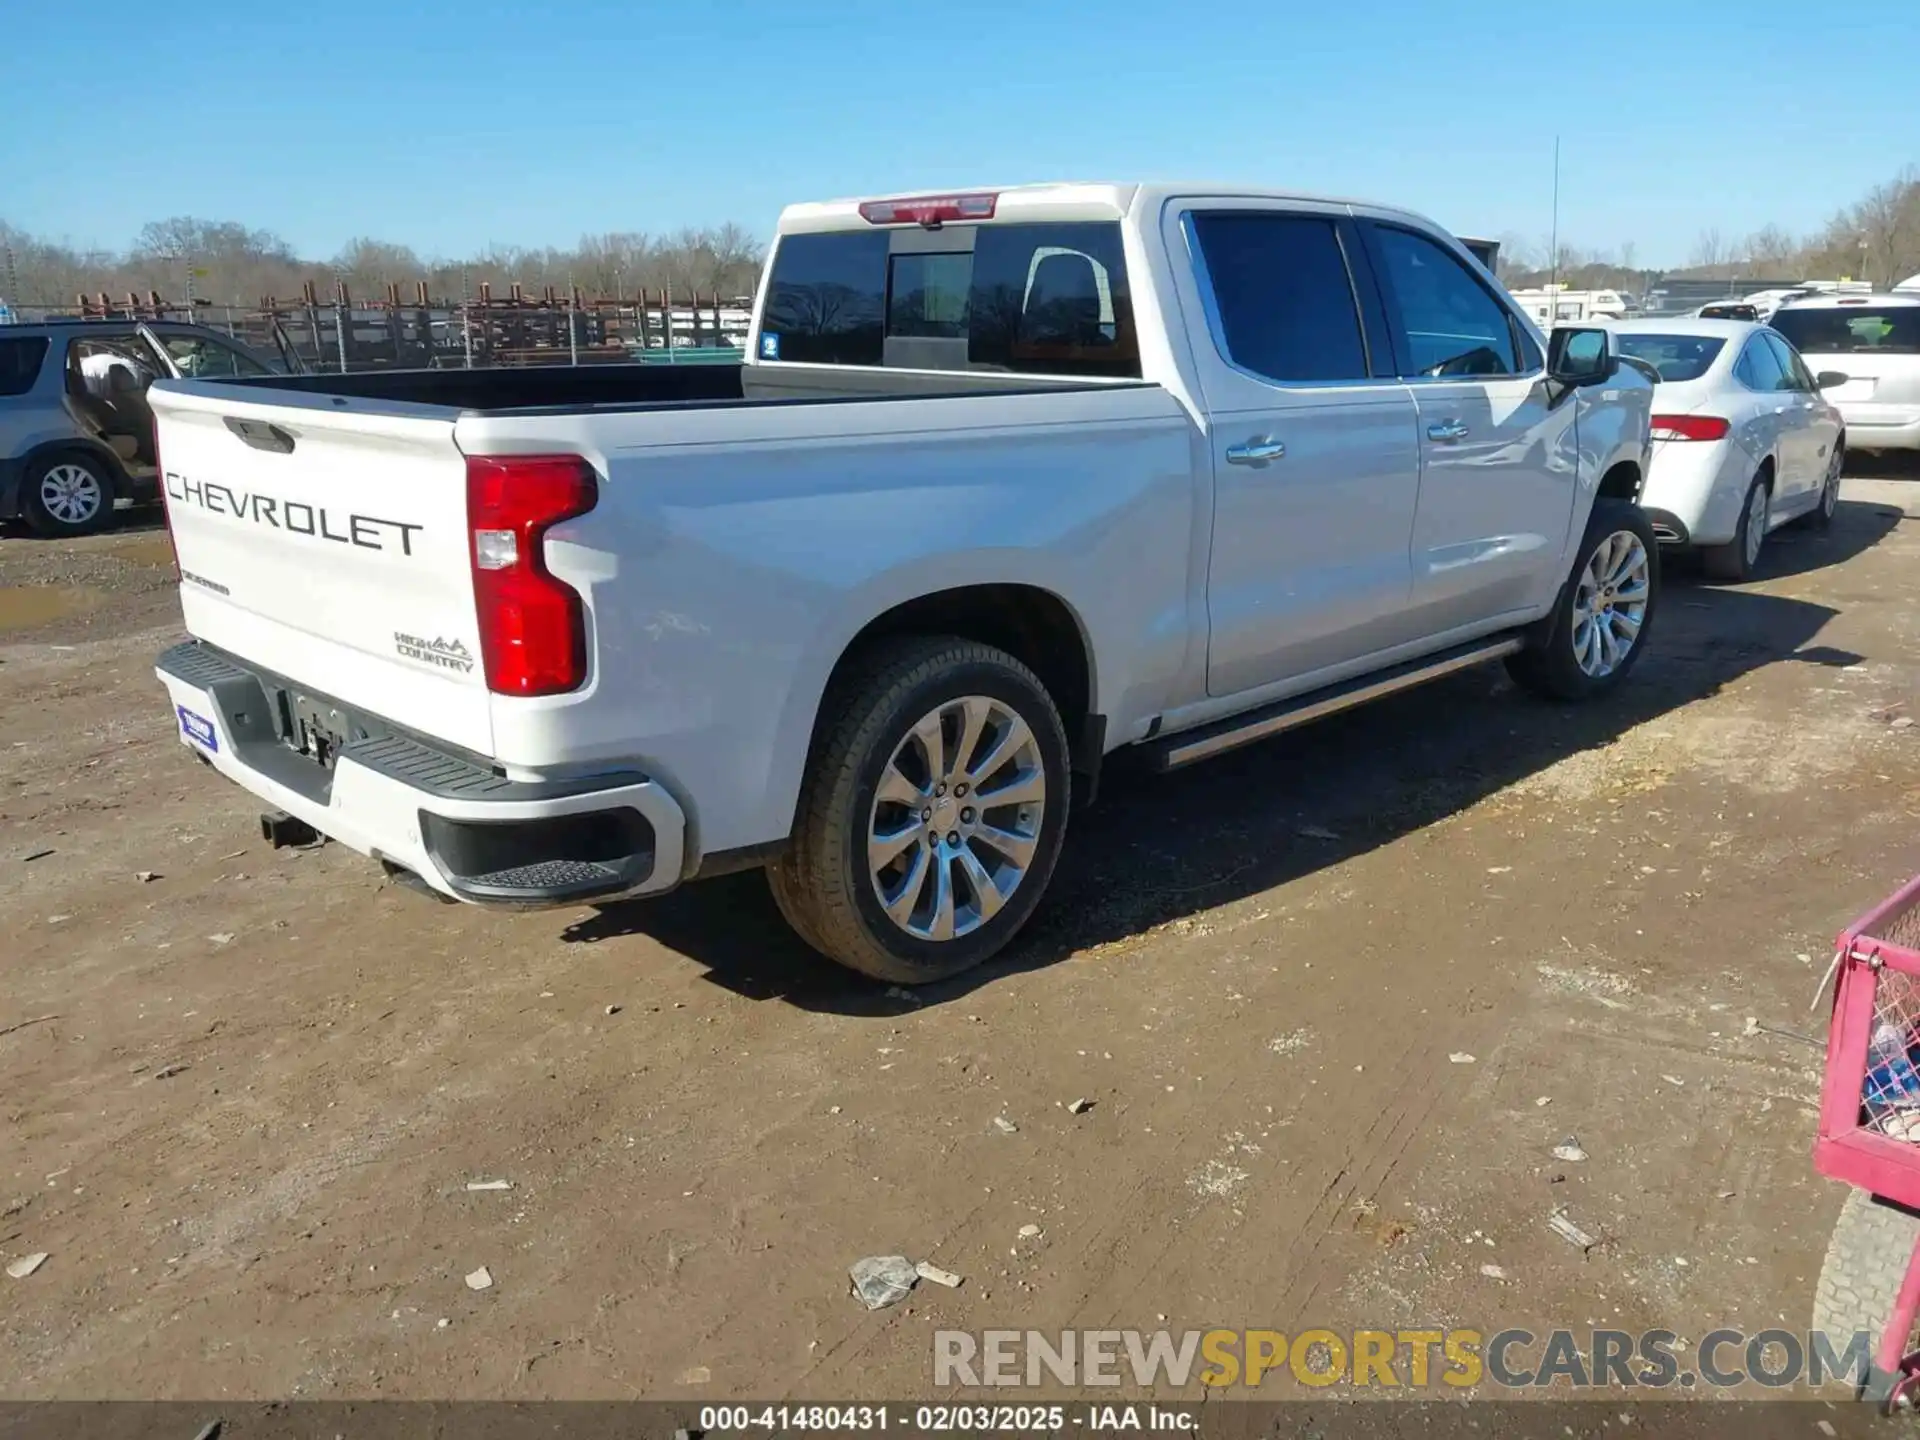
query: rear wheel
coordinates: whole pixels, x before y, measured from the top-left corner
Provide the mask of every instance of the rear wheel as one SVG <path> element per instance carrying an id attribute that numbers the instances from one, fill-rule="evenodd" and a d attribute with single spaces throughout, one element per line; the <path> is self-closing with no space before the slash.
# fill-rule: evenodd
<path id="1" fill-rule="evenodd" d="M 1835 442 L 1817 506 L 1807 517 L 1808 526 L 1823 531 L 1830 527 L 1836 514 L 1845 461 L 1844 438 Z"/>
<path id="2" fill-rule="evenodd" d="M 805 782 L 789 849 L 767 871 L 776 902 L 799 936 L 831 959 L 879 979 L 911 985 L 941 979 L 978 965 L 1006 945 L 1029 919 L 1050 879 L 1066 828 L 1070 780 L 1067 745 L 1056 707 L 1034 673 L 999 649 L 955 637 L 910 637 L 877 649 L 834 687 Z"/>
<path id="3" fill-rule="evenodd" d="M 1715 580 L 1732 583 L 1741 583 L 1753 578 L 1770 524 L 1770 471 L 1763 468 L 1751 484 L 1742 508 L 1740 524 L 1732 540 L 1722 545 L 1703 547 L 1701 553 L 1702 564 L 1707 574 Z"/>
<path id="4" fill-rule="evenodd" d="M 1659 593 L 1658 545 L 1650 522 L 1637 504 L 1604 497 L 1596 501 L 1569 580 L 1552 615 L 1537 626 L 1526 649 L 1508 659 L 1508 669 L 1517 682 L 1553 700 L 1579 700 L 1596 696 L 1615 687 L 1638 661 Z"/>
<path id="5" fill-rule="evenodd" d="M 29 467 L 21 492 L 22 514 L 34 531 L 48 539 L 90 534 L 105 527 L 113 515 L 114 487 L 110 474 L 99 460 L 77 452 L 51 456 Z"/>

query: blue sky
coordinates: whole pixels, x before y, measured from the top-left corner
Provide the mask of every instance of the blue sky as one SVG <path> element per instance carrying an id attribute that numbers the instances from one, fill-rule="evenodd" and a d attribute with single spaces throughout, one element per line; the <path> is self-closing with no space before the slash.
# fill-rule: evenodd
<path id="1" fill-rule="evenodd" d="M 1858 0 L 1813 8 L 1794 0 L 1494 6 L 1472 0 L 1178 0 L 788 0 L 784 2 L 558 0 L 525 8 L 473 0 L 336 0 L 318 7 L 177 0 L 10 0 L 0 70 L 8 96 L 0 136 L 0 218 L 43 235 L 119 248 L 148 220 L 183 213 L 273 229 L 317 259 L 362 234 L 410 244 L 428 256 L 470 253 L 489 243 L 570 244 L 582 234 L 737 220 L 765 235 L 786 200 L 1044 179 L 1205 177 L 1330 191 L 1411 205 L 1461 233 L 1544 237 L 1550 225 L 1552 136 L 1562 134 L 1561 235 L 1587 247 L 1635 242 L 1637 264 L 1684 263 L 1705 226 L 1736 237 L 1771 221 L 1803 231 L 1920 157 L 1920 97 L 1912 0 Z"/>

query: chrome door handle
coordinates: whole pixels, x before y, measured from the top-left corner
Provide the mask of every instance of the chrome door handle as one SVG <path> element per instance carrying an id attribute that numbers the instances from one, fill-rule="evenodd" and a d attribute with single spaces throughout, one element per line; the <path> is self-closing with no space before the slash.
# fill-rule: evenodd
<path id="1" fill-rule="evenodd" d="M 1430 440 L 1438 442 L 1455 442 L 1466 438 L 1469 432 L 1465 423 L 1456 419 L 1430 424 L 1427 428 L 1427 434 Z"/>
<path id="2" fill-rule="evenodd" d="M 1252 441 L 1228 447 L 1225 453 L 1227 461 L 1231 464 L 1261 466 L 1285 456 L 1285 445 L 1269 436 L 1264 436 Z"/>

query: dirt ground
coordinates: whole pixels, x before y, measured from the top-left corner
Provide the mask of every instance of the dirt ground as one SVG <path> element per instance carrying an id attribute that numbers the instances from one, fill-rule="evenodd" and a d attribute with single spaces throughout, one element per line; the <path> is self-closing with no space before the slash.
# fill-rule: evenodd
<path id="1" fill-rule="evenodd" d="M 650 904 L 515 915 L 431 904 L 340 847 L 273 853 L 258 839 L 255 805 L 181 749 L 149 661 L 179 632 L 166 537 L 149 522 L 75 545 L 0 539 L 0 1253 L 51 1255 L 33 1276 L 0 1282 L 0 1393 L 10 1397 L 819 1397 L 927 1395 L 936 1328 L 1435 1326 L 1803 1329 L 1839 1191 L 1809 1167 L 1820 1052 L 1763 1026 L 1823 1036 L 1809 1005 L 1837 929 L 1920 867 L 1920 730 L 1891 723 L 1920 707 L 1920 471 L 1852 477 L 1831 535 L 1779 534 L 1759 583 L 1718 589 L 1676 572 L 1642 669 L 1614 702 L 1583 710 L 1532 703 L 1492 672 L 1469 675 L 1167 779 L 1118 770 L 1077 829 L 1033 936 L 989 970 L 905 1000 L 833 969 L 787 936 L 756 873 L 708 883 Z M 847 1265 L 887 1252 L 929 1259 L 967 1279 L 871 1314 L 848 1297 Z M 1558 1206 L 1602 1242 L 1586 1254 L 1546 1228 Z M 1549 1151 L 1571 1134 L 1591 1158 L 1568 1164 Z"/>

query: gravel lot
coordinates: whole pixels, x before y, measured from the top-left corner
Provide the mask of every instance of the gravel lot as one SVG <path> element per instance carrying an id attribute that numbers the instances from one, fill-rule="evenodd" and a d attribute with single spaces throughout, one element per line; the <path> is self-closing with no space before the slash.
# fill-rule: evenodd
<path id="1" fill-rule="evenodd" d="M 1603 708 L 1558 710 L 1475 673 L 1167 779 L 1119 771 L 1078 827 L 1036 932 L 990 970 L 904 1000 L 818 962 L 784 932 L 758 874 L 715 880 L 651 904 L 514 915 L 431 904 L 340 847 L 273 853 L 257 839 L 256 806 L 181 749 L 149 662 L 179 631 L 167 542 L 150 520 L 71 546 L 0 537 L 0 1252 L 50 1254 L 36 1274 L 0 1285 L 0 1394 L 31 1397 L 738 1397 L 926 1394 L 935 1328 L 1500 1325 L 1802 1328 L 1839 1191 L 1810 1172 L 1818 1051 L 1758 1025 L 1824 1035 L 1808 1005 L 1837 929 L 1920 867 L 1920 730 L 1891 723 L 1920 707 L 1919 473 L 1883 467 L 1851 480 L 1831 534 L 1781 533 L 1757 584 L 1717 589 L 1677 573 L 1635 682 Z M 967 1277 L 870 1314 L 846 1293 L 853 1259 L 898 1251 Z M 1546 1228 L 1558 1206 L 1602 1241 L 1586 1255 Z M 1572 1134 L 1591 1158 L 1567 1164 L 1549 1151 Z"/>

